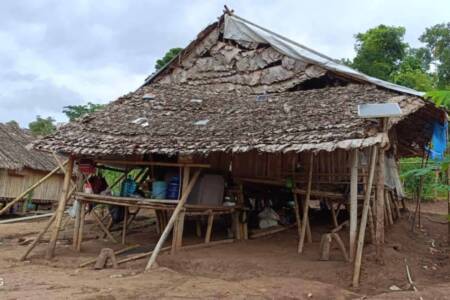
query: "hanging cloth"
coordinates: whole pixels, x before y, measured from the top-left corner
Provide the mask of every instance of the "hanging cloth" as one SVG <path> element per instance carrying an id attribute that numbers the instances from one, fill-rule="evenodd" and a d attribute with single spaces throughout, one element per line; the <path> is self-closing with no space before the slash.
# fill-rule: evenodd
<path id="1" fill-rule="evenodd" d="M 443 125 L 442 125 L 438 122 L 434 122 L 433 126 L 433 130 L 431 142 L 431 147 L 427 149 L 429 155 L 432 160 L 443 160 L 447 145 L 448 135 L 447 137 L 448 131 L 448 123 L 446 119 Z"/>

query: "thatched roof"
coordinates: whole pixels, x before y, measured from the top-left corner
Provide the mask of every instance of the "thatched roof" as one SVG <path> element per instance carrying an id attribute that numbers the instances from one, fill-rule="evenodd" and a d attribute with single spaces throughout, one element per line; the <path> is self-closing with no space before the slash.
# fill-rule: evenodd
<path id="1" fill-rule="evenodd" d="M 399 153 L 413 155 L 429 141 L 431 124 L 444 113 L 427 101 L 419 97 L 422 93 L 372 78 L 343 66 L 312 50 L 250 23 L 234 18 L 235 24 L 223 16 L 218 21 L 206 27 L 179 55 L 160 71 L 147 79 L 139 89 L 111 103 L 103 110 L 61 127 L 55 134 L 35 144 L 37 148 L 54 150 L 62 153 L 91 156 L 128 156 L 152 153 L 173 154 L 209 153 L 218 151 L 239 152 L 254 150 L 267 152 L 312 151 L 359 148 L 387 142 L 387 135 L 381 132 L 379 120 L 365 120 L 357 117 L 357 104 L 394 101 L 399 103 L 403 110 L 402 118 L 391 120 L 390 126 L 396 126 L 390 133 L 399 145 Z M 268 97 L 263 101 L 257 101 L 258 94 L 260 98 Z"/>
<path id="2" fill-rule="evenodd" d="M 19 169 L 28 168 L 43 171 L 49 171 L 55 168 L 56 164 L 53 157 L 47 153 L 35 150 L 28 150 L 26 146 L 36 140 L 29 133 L 13 124 L 4 124 L 0 123 L 0 169 Z"/>
<path id="3" fill-rule="evenodd" d="M 383 142 L 386 137 L 379 133 L 379 121 L 357 118 L 357 104 L 392 101 L 398 102 L 407 115 L 425 106 L 427 102 L 415 96 L 400 96 L 396 93 L 361 84 L 273 94 L 268 94 L 265 100 L 257 101 L 257 96 L 235 92 L 215 92 L 187 86 L 171 86 L 154 84 L 144 87 L 117 100 L 109 105 L 103 110 L 61 127 L 56 134 L 37 144 L 39 148 L 56 150 L 65 153 L 98 156 L 118 155 L 123 156 L 151 153 L 175 154 L 180 153 L 207 153 L 219 151 L 238 152 L 257 150 L 264 152 L 322 150 L 332 151 L 337 148 L 346 149 L 367 146 Z"/>

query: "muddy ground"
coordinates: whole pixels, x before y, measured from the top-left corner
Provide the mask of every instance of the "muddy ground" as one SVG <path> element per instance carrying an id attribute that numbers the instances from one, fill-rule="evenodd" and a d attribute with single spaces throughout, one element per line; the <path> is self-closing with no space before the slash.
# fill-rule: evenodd
<path id="1" fill-rule="evenodd" d="M 81 254 L 73 251 L 71 245 L 72 222 L 68 222 L 58 245 L 56 257 L 50 261 L 43 259 L 47 243 L 42 243 L 34 250 L 27 261 L 21 263 L 16 259 L 25 251 L 26 245 L 45 224 L 46 220 L 32 222 L 0 225 L 0 299 L 195 299 L 199 298 L 214 299 L 228 298 L 233 299 L 420 299 L 450 299 L 450 264 L 447 245 L 447 225 L 445 221 L 446 203 L 438 202 L 423 205 L 422 228 L 412 234 L 407 212 L 394 226 L 387 229 L 384 266 L 375 263 L 374 248 L 370 244 L 366 245 L 360 289 L 351 289 L 352 265 L 345 261 L 337 248 L 332 250 L 331 261 L 319 261 L 319 244 L 321 234 L 330 230 L 331 225 L 323 224 L 313 226 L 313 244 L 306 244 L 304 255 L 296 254 L 297 239 L 295 229 L 262 238 L 220 245 L 209 248 L 182 251 L 174 255 L 163 254 L 158 258 L 159 268 L 143 273 L 147 260 L 143 259 L 123 264 L 117 269 L 93 270 L 91 266 L 79 269 L 79 264 L 97 256 L 104 246 L 119 250 L 125 246 L 96 238 L 101 233 L 91 219 L 86 228 L 86 237 Z M 156 234 L 149 217 L 142 217 L 134 223 L 127 242 L 144 246 L 118 257 L 122 258 L 150 249 L 156 242 Z M 405 272 L 405 261 L 409 266 L 419 292 L 410 291 Z M 200 242 L 194 236 L 193 229 L 187 226 L 185 244 Z M 345 240 L 349 238 L 344 231 L 340 236 Z M 224 238 L 219 233 L 213 239 Z M 400 291 L 390 290 L 395 285 Z M 114 232 L 118 239 L 121 232 Z"/>

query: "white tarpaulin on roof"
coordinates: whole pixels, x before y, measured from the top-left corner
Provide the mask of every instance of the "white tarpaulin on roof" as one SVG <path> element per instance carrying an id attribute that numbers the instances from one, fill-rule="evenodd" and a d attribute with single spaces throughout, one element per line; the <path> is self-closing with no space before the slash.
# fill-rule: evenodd
<path id="1" fill-rule="evenodd" d="M 302 60 L 309 61 L 331 71 L 343 74 L 356 79 L 361 80 L 389 89 L 400 92 L 419 96 L 423 96 L 424 93 L 405 87 L 390 83 L 361 73 L 345 65 L 341 64 L 326 56 L 277 34 L 239 17 L 235 15 L 229 15 L 225 14 L 224 38 L 229 39 L 269 44 L 278 51 L 292 58 Z"/>

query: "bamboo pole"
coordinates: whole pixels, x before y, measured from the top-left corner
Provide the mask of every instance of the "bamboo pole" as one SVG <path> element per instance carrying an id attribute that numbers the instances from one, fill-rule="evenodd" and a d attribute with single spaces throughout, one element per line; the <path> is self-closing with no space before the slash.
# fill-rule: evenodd
<path id="1" fill-rule="evenodd" d="M 94 209 L 90 212 L 92 212 L 92 215 L 97 223 L 104 232 L 112 242 L 117 243 L 117 241 L 112 235 L 102 222 L 100 218 L 97 214 Z"/>
<path id="2" fill-rule="evenodd" d="M 114 251 L 114 254 L 117 255 L 121 254 L 133 249 L 140 247 L 140 245 L 138 244 L 134 245 L 132 245 L 116 251 Z M 91 259 L 79 265 L 79 268 L 82 268 L 89 265 L 94 263 L 97 261 L 97 257 L 92 259 Z"/>
<path id="3" fill-rule="evenodd" d="M 31 252 L 39 242 L 49 228 L 53 223 L 56 217 L 56 214 L 53 214 L 50 220 L 49 220 L 44 228 L 39 234 L 36 238 L 29 246 L 26 251 L 19 259 L 20 261 L 24 261 Z"/>
<path id="4" fill-rule="evenodd" d="M 377 146 L 373 146 L 372 149 L 369 170 L 369 175 L 365 197 L 363 205 L 363 209 L 360 224 L 359 234 L 358 239 L 356 252 L 354 260 L 353 283 L 353 287 L 356 288 L 359 286 L 359 282 L 361 267 L 362 256 L 364 244 L 365 234 L 367 224 L 367 220 L 370 207 L 370 201 L 375 170 L 378 150 Z"/>
<path id="5" fill-rule="evenodd" d="M 124 217 L 123 221 L 122 236 L 122 244 L 125 244 L 126 238 L 128 218 L 129 214 L 128 207 L 124 207 Z"/>
<path id="6" fill-rule="evenodd" d="M 71 181 L 71 177 L 73 172 L 74 162 L 74 158 L 70 157 L 68 161 L 67 167 L 64 179 L 63 188 L 57 210 L 55 211 L 56 216 L 54 229 L 47 249 L 46 258 L 49 259 L 53 258 L 55 250 L 57 240 L 62 221 L 63 216 L 66 204 L 69 191 L 69 186 Z"/>
<path id="7" fill-rule="evenodd" d="M 200 171 L 196 171 L 192 179 L 189 183 L 180 200 L 172 214 L 172 215 L 161 236 L 146 266 L 145 270 L 149 270 L 155 262 L 161 248 L 168 236 L 173 227 L 174 223 L 183 207 L 200 174 Z"/>
<path id="8" fill-rule="evenodd" d="M 308 168 L 308 180 L 306 196 L 305 198 L 303 210 L 302 224 L 300 240 L 298 246 L 298 253 L 302 253 L 304 244 L 307 227 L 309 223 L 309 218 L 308 214 L 309 210 L 309 204 L 311 192 L 312 182 L 313 165 L 314 157 L 312 151 L 310 154 Z"/>
<path id="9" fill-rule="evenodd" d="M 358 149 L 354 149 L 351 154 L 350 167 L 351 172 L 350 177 L 350 182 L 351 180 L 350 187 L 350 218 L 349 239 L 350 237 L 349 246 L 349 255 L 350 261 L 353 261 L 354 257 L 355 248 L 357 232 L 357 208 L 358 202 L 357 204 L 358 182 Z"/>
<path id="10" fill-rule="evenodd" d="M 0 211 L 0 215 L 1 215 L 7 211 L 8 211 L 10 207 L 12 207 L 15 203 L 19 201 L 29 193 L 39 186 L 53 175 L 59 170 L 60 170 L 60 166 L 58 166 L 45 176 L 35 183 L 28 188 L 18 196 L 10 202 L 3 207 Z M 63 164 L 64 167 L 68 162 L 68 160 L 66 160 Z"/>

